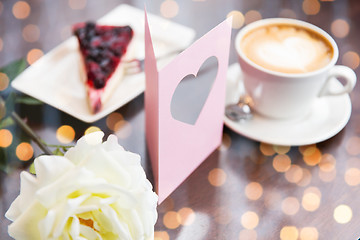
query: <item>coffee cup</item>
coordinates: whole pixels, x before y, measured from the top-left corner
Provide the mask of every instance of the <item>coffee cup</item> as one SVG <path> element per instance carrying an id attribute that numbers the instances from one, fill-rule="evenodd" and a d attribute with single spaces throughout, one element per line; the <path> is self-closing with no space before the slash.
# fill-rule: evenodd
<path id="1" fill-rule="evenodd" d="M 246 93 L 250 96 L 253 102 L 253 108 L 257 113 L 267 117 L 280 119 L 293 118 L 304 116 L 310 112 L 315 101 L 319 98 L 345 94 L 351 92 L 356 83 L 356 76 L 353 70 L 345 66 L 335 65 L 339 56 L 338 48 L 333 38 L 323 30 L 316 26 L 300 20 L 281 18 L 270 18 L 254 22 L 241 29 L 235 37 L 235 46 L 238 56 L 240 66 L 243 73 L 243 81 Z M 330 84 L 335 78 L 341 78 L 343 83 L 342 88 L 334 90 Z"/>

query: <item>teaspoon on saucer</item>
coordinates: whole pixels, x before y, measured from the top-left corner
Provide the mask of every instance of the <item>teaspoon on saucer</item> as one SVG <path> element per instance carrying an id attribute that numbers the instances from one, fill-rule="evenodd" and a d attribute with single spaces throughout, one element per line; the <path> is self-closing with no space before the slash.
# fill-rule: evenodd
<path id="1" fill-rule="evenodd" d="M 240 96 L 239 101 L 236 103 L 227 105 L 225 109 L 225 114 L 230 120 L 238 122 L 239 121 L 244 121 L 252 119 L 253 115 L 251 111 L 251 107 L 252 101 L 250 97 L 248 96 Z"/>

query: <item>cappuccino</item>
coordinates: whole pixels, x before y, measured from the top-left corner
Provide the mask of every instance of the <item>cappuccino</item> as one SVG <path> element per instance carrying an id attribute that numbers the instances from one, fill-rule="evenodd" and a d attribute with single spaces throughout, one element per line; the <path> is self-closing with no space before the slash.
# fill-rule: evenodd
<path id="1" fill-rule="evenodd" d="M 320 69 L 329 64 L 333 57 L 334 51 L 328 40 L 318 33 L 310 29 L 300 26 L 289 24 L 269 24 L 252 30 L 243 37 L 240 43 L 241 50 L 250 61 L 266 69 L 277 72 L 295 74 L 308 73 Z"/>

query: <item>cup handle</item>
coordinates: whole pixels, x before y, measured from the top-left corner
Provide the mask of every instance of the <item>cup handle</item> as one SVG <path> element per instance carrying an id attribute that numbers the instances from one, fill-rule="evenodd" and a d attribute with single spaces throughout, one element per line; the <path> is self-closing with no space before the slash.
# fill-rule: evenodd
<path id="1" fill-rule="evenodd" d="M 319 97 L 326 96 L 333 96 L 340 95 L 345 93 L 349 93 L 352 91 L 355 86 L 357 80 L 355 72 L 350 68 L 345 66 L 337 65 L 331 69 L 324 85 L 322 89 L 319 94 Z M 332 78 L 337 78 L 340 77 L 345 80 L 345 84 L 344 84 L 342 89 L 338 90 L 331 89 L 330 87 L 330 83 Z"/>

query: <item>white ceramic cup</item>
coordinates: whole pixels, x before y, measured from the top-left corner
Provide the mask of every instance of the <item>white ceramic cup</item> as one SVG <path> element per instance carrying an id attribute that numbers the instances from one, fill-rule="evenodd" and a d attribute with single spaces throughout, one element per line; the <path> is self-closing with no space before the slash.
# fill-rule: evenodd
<path id="1" fill-rule="evenodd" d="M 245 90 L 248 95 L 252 98 L 253 104 L 253 109 L 260 114 L 273 118 L 292 118 L 304 116 L 309 113 L 315 100 L 318 98 L 333 95 L 339 95 L 351 92 L 356 83 L 356 76 L 353 70 L 345 66 L 335 65 L 339 56 L 338 48 L 333 38 L 323 30 L 313 25 L 303 21 L 283 18 L 270 18 L 257 21 L 250 24 L 241 29 L 236 36 L 235 41 L 235 46 L 242 71 Z M 245 35 L 251 31 L 257 28 L 268 25 L 273 25 L 276 24 L 287 24 L 304 27 L 314 31 L 327 39 L 333 49 L 333 56 L 328 64 L 320 69 L 305 73 L 285 73 L 269 70 L 254 63 L 245 55 L 240 46 L 240 43 Z M 342 78 L 345 83 L 342 89 L 335 91 L 330 88 L 330 82 L 334 78 Z"/>

